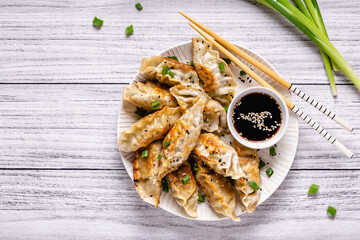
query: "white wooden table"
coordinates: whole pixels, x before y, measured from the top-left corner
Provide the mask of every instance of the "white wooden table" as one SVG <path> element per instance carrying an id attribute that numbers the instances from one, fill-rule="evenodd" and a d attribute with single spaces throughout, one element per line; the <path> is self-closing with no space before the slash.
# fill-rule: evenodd
<path id="1" fill-rule="evenodd" d="M 132 0 L 85 0 L 73 1 L 27 0 L 1 0 L 0 6 L 0 239 L 146 239 L 253 239 L 258 237 L 262 239 L 360 239 L 360 94 L 343 74 L 336 74 L 339 97 L 332 98 L 318 48 L 284 18 L 252 0 L 142 1 L 143 11 L 137 11 Z M 233 42 L 247 46 L 269 60 L 284 77 L 324 103 L 356 127 L 353 133 L 349 133 L 297 98 L 296 103 L 356 153 L 353 159 L 347 159 L 304 123 L 300 122 L 300 136 L 297 156 L 287 177 L 278 190 L 252 214 L 243 216 L 240 224 L 229 220 L 210 222 L 191 221 L 174 216 L 160 209 L 156 209 L 140 200 L 125 170 L 116 147 L 116 123 L 123 88 L 132 80 L 142 58 L 151 56 L 173 45 L 189 40 L 196 34 L 178 13 L 179 9 L 186 12 Z M 320 4 L 331 40 L 360 76 L 360 6 L 357 0 L 340 1 L 334 0 L 320 0 Z M 321 185 L 316 197 L 308 197 L 307 191 L 312 182 Z M 104 20 L 104 26 L 99 30 L 91 26 L 94 15 Z M 328 204 L 338 209 L 335 219 L 328 218 L 326 211 Z M 124 30 L 131 23 L 136 31 L 129 37 L 125 37 Z"/>

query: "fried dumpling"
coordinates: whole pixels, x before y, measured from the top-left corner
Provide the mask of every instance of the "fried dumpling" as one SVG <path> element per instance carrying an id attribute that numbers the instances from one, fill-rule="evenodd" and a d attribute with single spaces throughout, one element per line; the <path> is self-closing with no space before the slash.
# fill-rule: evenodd
<path id="1" fill-rule="evenodd" d="M 214 99 L 218 101 L 223 105 L 229 105 L 234 96 L 236 86 L 236 82 L 230 69 L 224 60 L 221 59 L 218 51 L 213 50 L 212 44 L 209 42 L 199 37 L 197 37 L 192 39 L 193 49 L 193 62 L 200 79 L 202 80 L 204 90 Z M 223 66 L 225 70 L 221 70 L 219 64 Z"/>
<path id="2" fill-rule="evenodd" d="M 216 173 L 209 168 L 194 154 L 194 160 L 198 167 L 198 169 L 195 175 L 196 180 L 199 184 L 200 188 L 205 195 L 211 205 L 216 212 L 225 216 L 229 217 L 235 221 L 240 221 L 240 218 L 237 217 L 235 213 L 236 201 L 236 196 L 230 181 L 222 175 Z"/>
<path id="3" fill-rule="evenodd" d="M 118 140 L 118 148 L 122 151 L 127 152 L 131 151 L 135 151 L 141 147 L 145 147 L 153 141 L 163 138 L 174 125 L 177 120 L 181 117 L 181 111 L 179 107 L 175 108 L 171 108 L 166 106 L 161 110 L 148 115 L 142 118 L 136 122 L 129 128 L 121 133 Z"/>
<path id="4" fill-rule="evenodd" d="M 158 155 L 162 155 L 162 141 L 158 140 L 150 144 L 148 147 L 139 149 L 135 153 L 135 159 L 133 163 L 134 182 L 135 188 L 139 195 L 144 201 L 153 205 L 157 207 L 160 201 L 160 196 L 162 189 L 160 180 L 158 180 L 159 162 Z M 142 156 L 143 151 L 147 151 L 147 157 Z"/>
<path id="5" fill-rule="evenodd" d="M 238 179 L 245 176 L 245 175 L 240 166 L 239 158 L 234 148 L 224 142 L 217 136 L 213 134 L 209 133 L 204 133 L 200 135 L 198 142 L 196 146 L 193 150 L 194 154 L 198 156 L 202 161 L 217 173 L 222 175 L 225 177 L 230 177 L 233 179 Z"/>
<path id="6" fill-rule="evenodd" d="M 166 179 L 168 183 L 169 188 L 172 194 L 175 198 L 178 204 L 183 207 L 187 214 L 192 217 L 197 217 L 198 189 L 195 178 L 192 172 L 190 163 L 186 160 L 177 170 L 170 173 L 166 175 Z"/>
<path id="7" fill-rule="evenodd" d="M 187 109 L 194 105 L 198 97 L 200 96 L 205 98 L 207 102 L 204 108 L 203 117 L 203 130 L 210 132 L 216 132 L 214 131 L 220 132 L 227 128 L 226 112 L 223 106 L 218 102 L 214 100 L 205 92 L 200 88 L 196 88 L 192 85 L 176 85 L 169 90 L 177 100 L 183 113 Z"/>
<path id="8" fill-rule="evenodd" d="M 197 142 L 200 135 L 203 123 L 203 111 L 206 100 L 202 98 L 199 98 L 198 102 L 192 107 L 183 114 L 176 122 L 173 128 L 169 132 L 164 139 L 163 142 L 165 158 L 161 159 L 161 163 L 159 173 L 159 179 L 161 179 L 169 173 L 175 170 L 187 160 L 192 150 L 195 146 Z"/>
<path id="9" fill-rule="evenodd" d="M 256 150 L 248 148 L 239 143 L 236 140 L 234 143 L 236 151 L 239 157 L 240 165 L 243 171 L 245 172 L 246 176 L 242 178 L 238 179 L 234 181 L 235 188 L 239 194 L 241 202 L 245 206 L 246 210 L 250 213 L 254 211 L 257 205 L 258 201 L 260 197 L 260 190 L 255 191 L 249 186 L 249 182 L 255 181 L 260 188 L 261 186 L 261 180 L 259 166 L 259 157 Z"/>
<path id="10" fill-rule="evenodd" d="M 140 73 L 146 73 L 149 77 L 157 79 L 161 83 L 166 84 L 172 86 L 179 84 L 194 84 L 199 85 L 199 79 L 194 67 L 187 64 L 182 63 L 174 59 L 166 57 L 160 56 L 154 56 L 149 59 L 144 58 L 141 63 L 140 69 Z"/>
<path id="11" fill-rule="evenodd" d="M 139 108 L 144 109 L 150 112 L 163 109 L 165 106 L 174 107 L 178 105 L 176 100 L 166 87 L 158 83 L 149 81 L 144 83 L 140 82 L 136 82 L 129 85 L 123 90 L 122 99 L 132 103 Z M 158 100 L 158 104 L 155 107 L 151 104 Z"/>

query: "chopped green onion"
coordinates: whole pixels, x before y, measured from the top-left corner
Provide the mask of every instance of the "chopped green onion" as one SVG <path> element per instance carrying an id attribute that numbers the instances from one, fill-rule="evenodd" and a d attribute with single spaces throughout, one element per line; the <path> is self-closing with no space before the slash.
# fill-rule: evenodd
<path id="1" fill-rule="evenodd" d="M 276 155 L 276 153 L 275 146 L 271 146 L 270 149 L 270 155 L 272 156 Z"/>
<path id="2" fill-rule="evenodd" d="M 159 154 L 157 157 L 158 160 L 159 158 L 159 161 L 162 157 L 163 156 Z"/>
<path id="3" fill-rule="evenodd" d="M 100 19 L 95 16 L 93 20 L 93 25 L 98 28 L 102 28 L 101 27 L 103 24 L 103 20 Z"/>
<path id="4" fill-rule="evenodd" d="M 165 66 L 163 66 L 162 70 L 162 74 L 164 77 L 167 73 L 168 75 L 168 70 L 169 68 L 166 64 Z"/>
<path id="5" fill-rule="evenodd" d="M 205 198 L 204 195 L 198 194 L 198 201 L 201 202 L 205 202 Z"/>
<path id="6" fill-rule="evenodd" d="M 169 192 L 168 184 L 165 178 L 166 177 L 164 177 L 161 182 L 162 184 L 162 190 L 167 193 Z"/>
<path id="7" fill-rule="evenodd" d="M 198 171 L 199 168 L 198 165 L 195 164 L 193 169 L 195 172 Z"/>
<path id="8" fill-rule="evenodd" d="M 169 71 L 168 73 L 173 79 L 175 75 L 173 72 Z"/>
<path id="9" fill-rule="evenodd" d="M 141 158 L 147 158 L 148 156 L 148 150 L 144 150 L 141 155 Z"/>
<path id="10" fill-rule="evenodd" d="M 219 68 L 221 71 L 225 71 L 225 67 L 223 63 L 219 62 L 218 64 Z"/>
<path id="11" fill-rule="evenodd" d="M 228 111 L 228 106 L 225 106 L 224 104 L 223 108 L 224 108 L 227 113 Z"/>
<path id="12" fill-rule="evenodd" d="M 334 217 L 337 211 L 334 207 L 330 206 L 328 206 L 327 212 L 333 217 Z"/>
<path id="13" fill-rule="evenodd" d="M 274 172 L 272 168 L 271 167 L 267 169 L 266 172 L 267 176 L 270 177 L 272 176 Z"/>
<path id="14" fill-rule="evenodd" d="M 256 182 L 254 181 L 250 181 L 252 182 L 249 182 L 250 187 L 255 191 L 260 189 L 260 188 Z"/>
<path id="15" fill-rule="evenodd" d="M 183 179 L 182 177 L 182 184 L 184 185 L 189 182 L 190 178 L 187 174 Z"/>
<path id="16" fill-rule="evenodd" d="M 246 74 L 246 72 L 242 70 L 241 69 L 240 74 L 241 76 L 245 76 Z"/>
<path id="17" fill-rule="evenodd" d="M 228 64 L 232 63 L 231 62 L 231 60 L 227 58 L 221 58 Z"/>
<path id="18" fill-rule="evenodd" d="M 157 100 L 156 100 L 151 103 L 151 107 L 154 109 L 158 109 L 160 106 L 161 105 L 159 101 Z"/>
<path id="19" fill-rule="evenodd" d="M 143 109 L 139 108 L 138 108 L 135 113 L 136 114 L 140 116 L 140 117 L 144 117 L 147 113 L 147 111 Z"/>
<path id="20" fill-rule="evenodd" d="M 312 184 L 309 189 L 308 191 L 308 195 L 309 194 L 315 195 L 317 192 L 319 188 L 319 185 L 313 184 Z"/>
<path id="21" fill-rule="evenodd" d="M 166 147 L 170 145 L 170 142 L 169 141 L 165 141 L 163 144 L 164 147 Z"/>
<path id="22" fill-rule="evenodd" d="M 194 67 L 194 64 L 192 60 L 191 60 L 189 64 L 191 64 L 189 65 Z"/>
<path id="23" fill-rule="evenodd" d="M 141 4 L 140 3 L 136 3 L 135 6 L 138 10 L 142 10 L 143 8 Z"/>
<path id="24" fill-rule="evenodd" d="M 261 160 L 260 159 L 259 166 L 259 170 L 261 170 L 266 164 Z"/>
<path id="25" fill-rule="evenodd" d="M 133 26 L 134 25 L 129 25 L 131 26 L 128 26 L 125 30 L 127 36 L 131 35 L 131 33 L 132 35 L 134 31 Z"/>
<path id="26" fill-rule="evenodd" d="M 171 56 L 168 58 L 171 58 L 177 61 L 179 61 L 177 56 Z"/>

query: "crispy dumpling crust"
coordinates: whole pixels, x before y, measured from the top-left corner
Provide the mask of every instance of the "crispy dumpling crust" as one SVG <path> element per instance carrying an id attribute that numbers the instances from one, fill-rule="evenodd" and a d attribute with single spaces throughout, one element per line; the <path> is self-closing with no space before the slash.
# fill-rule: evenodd
<path id="1" fill-rule="evenodd" d="M 241 202 L 249 213 L 253 212 L 256 208 L 258 201 L 260 197 L 260 190 L 255 191 L 249 186 L 248 182 L 255 181 L 261 188 L 261 180 L 259 166 L 259 157 L 256 150 L 248 148 L 239 143 L 236 140 L 234 143 L 236 151 L 239 157 L 240 164 L 243 171 L 245 172 L 246 176 L 243 178 L 238 179 L 234 181 L 235 188 L 239 194 Z"/>
<path id="2" fill-rule="evenodd" d="M 149 81 L 144 83 L 140 82 L 136 82 L 129 85 L 124 89 L 122 97 L 124 101 L 125 100 L 132 103 L 139 108 L 144 109 L 150 112 L 163 109 L 165 106 L 174 107 L 178 106 L 177 102 L 173 95 L 169 92 L 168 88 L 163 85 L 153 82 Z M 154 109 L 151 105 L 155 100 L 159 101 L 160 105 L 158 108 Z"/>
<path id="3" fill-rule="evenodd" d="M 181 111 L 179 107 L 175 108 L 171 108 L 166 106 L 161 110 L 148 115 L 142 118 L 136 122 L 129 128 L 121 133 L 118 140 L 118 148 L 122 151 L 127 152 L 131 151 L 135 151 L 141 147 L 145 147 L 153 141 L 163 138 L 169 131 L 173 127 L 175 123 L 181 116 Z"/>
<path id="4" fill-rule="evenodd" d="M 210 97 L 203 89 L 199 88 L 195 88 L 194 85 L 176 85 L 169 90 L 177 100 L 183 113 L 187 109 L 194 105 L 198 97 L 204 97 L 207 101 L 204 108 L 203 117 L 203 130 L 210 132 L 220 132 L 227 129 L 226 111 L 222 105 L 218 102 Z"/>
<path id="5" fill-rule="evenodd" d="M 232 186 L 229 180 L 221 175 L 216 173 L 209 168 L 194 154 L 194 159 L 198 167 L 195 177 L 202 191 L 203 192 L 213 208 L 216 212 L 225 216 L 229 217 L 235 221 L 240 221 L 240 218 L 237 217 L 235 213 L 236 201 L 236 196 Z"/>
<path id="6" fill-rule="evenodd" d="M 152 143 L 146 148 L 142 148 L 135 152 L 135 159 L 133 163 L 133 167 L 134 181 L 135 188 L 139 195 L 144 201 L 153 205 L 157 207 L 160 201 L 160 196 L 162 189 L 160 180 L 158 180 L 159 163 L 159 159 L 157 157 L 162 151 L 162 141 L 160 140 Z M 148 150 L 148 157 L 146 158 L 141 157 L 143 150 Z"/>
<path id="7" fill-rule="evenodd" d="M 161 83 L 166 84 L 172 86 L 179 84 L 192 84 L 199 85 L 199 80 L 195 68 L 187 64 L 183 63 L 171 58 L 160 56 L 154 56 L 149 59 L 144 58 L 141 63 L 140 69 L 140 73 L 144 73 L 148 75 L 152 78 L 156 79 Z M 164 66 L 168 66 L 170 71 L 175 75 L 172 77 L 168 74 L 162 75 L 162 71 Z"/>
<path id="8" fill-rule="evenodd" d="M 165 176 L 172 194 L 175 198 L 178 204 L 183 207 L 187 214 L 192 217 L 198 217 L 197 211 L 198 195 L 198 189 L 195 178 L 192 172 L 190 163 L 186 160 L 177 170 L 170 173 Z M 182 179 L 186 176 L 189 176 L 189 181 L 185 184 L 182 183 Z"/>
<path id="9" fill-rule="evenodd" d="M 161 160 L 161 164 L 159 172 L 159 179 L 161 179 L 169 173 L 175 170 L 185 162 L 188 158 L 192 150 L 195 146 L 197 142 L 200 135 L 203 122 L 203 111 L 206 100 L 201 97 L 198 102 L 191 108 L 184 113 L 176 122 L 173 128 L 169 132 L 164 139 L 163 144 L 167 142 L 171 143 L 167 146 L 164 146 L 164 150 L 165 158 Z"/>
<path id="10" fill-rule="evenodd" d="M 238 179 L 245 176 L 245 175 L 240 166 L 239 158 L 235 150 L 229 145 L 224 142 L 217 136 L 213 134 L 209 133 L 204 133 L 200 135 L 198 142 L 196 146 L 193 150 L 194 154 L 198 156 L 202 161 L 217 173 L 222 175 L 226 177 L 230 177 L 233 179 Z"/>
<path id="11" fill-rule="evenodd" d="M 197 37 L 192 39 L 193 49 L 193 62 L 200 79 L 202 80 L 204 90 L 214 99 L 218 101 L 223 105 L 228 106 L 233 98 L 235 93 L 236 82 L 232 73 L 230 69 L 224 60 L 220 58 L 219 52 L 214 50 L 211 43 L 199 37 Z M 225 68 L 225 71 L 221 71 L 219 67 L 219 63 L 223 64 Z"/>

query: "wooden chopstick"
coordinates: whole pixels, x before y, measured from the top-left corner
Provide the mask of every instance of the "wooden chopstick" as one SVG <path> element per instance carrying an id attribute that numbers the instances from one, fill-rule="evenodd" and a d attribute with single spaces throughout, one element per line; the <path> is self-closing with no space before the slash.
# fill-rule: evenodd
<path id="1" fill-rule="evenodd" d="M 189 23 L 191 27 L 195 29 L 198 32 L 215 47 L 239 67 L 255 80 L 261 85 L 274 91 L 278 93 L 286 103 L 287 107 L 314 129 L 328 141 L 335 146 L 349 158 L 353 157 L 353 153 L 342 144 L 334 137 L 318 124 L 307 115 L 298 108 L 290 101 L 287 99 L 264 80 L 243 63 L 217 42 L 213 39 L 206 33 L 198 27 L 192 23 Z"/>
<path id="2" fill-rule="evenodd" d="M 320 104 L 301 90 L 297 88 L 274 72 L 255 59 L 250 56 L 242 50 L 235 46 L 219 35 L 203 25 L 202 24 L 186 14 L 182 12 L 178 12 L 182 15 L 195 25 L 214 38 L 218 42 L 238 55 L 248 62 L 256 67 L 288 89 L 317 109 L 324 114 L 342 126 L 349 131 L 353 131 L 354 127 L 353 127 L 345 121 L 339 117 L 332 111 Z"/>

